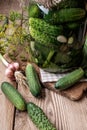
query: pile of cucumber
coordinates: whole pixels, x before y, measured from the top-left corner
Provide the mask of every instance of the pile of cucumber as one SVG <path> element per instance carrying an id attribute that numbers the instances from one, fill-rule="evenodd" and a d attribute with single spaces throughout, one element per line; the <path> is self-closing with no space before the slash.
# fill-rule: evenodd
<path id="1" fill-rule="evenodd" d="M 43 12 L 40 9 L 37 4 L 37 3 L 32 4 L 29 9 L 30 13 L 29 18 L 29 31 L 32 38 L 33 43 L 33 49 L 32 46 L 32 42 L 30 43 L 32 54 L 35 58 L 36 63 L 42 68 L 48 71 L 53 72 L 65 72 L 69 70 L 74 67 L 79 67 L 82 61 L 83 55 L 83 50 L 82 52 L 83 46 L 83 35 L 84 25 L 86 18 L 86 12 L 84 4 L 84 2 L 77 0 L 72 0 L 74 1 L 68 0 L 61 0 L 61 2 L 54 7 L 50 9 L 49 8 L 48 14 Z M 51 52 L 55 52 L 50 56 L 49 56 Z M 38 13 L 35 12 L 39 12 L 38 15 L 34 15 Z M 37 6 L 37 10 L 36 8 Z"/>
<path id="2" fill-rule="evenodd" d="M 30 118 L 37 127 L 38 128 L 40 129 L 38 130 L 56 130 L 56 129 L 51 122 L 50 122 L 45 114 L 41 108 L 33 103 L 34 102 L 30 102 L 26 103 L 24 98 L 22 96 L 15 88 L 13 85 L 7 82 L 3 82 L 1 85 L 1 88 L 3 92 L 5 95 L 17 109 L 21 111 L 25 111 L 25 110 L 27 111 Z"/>

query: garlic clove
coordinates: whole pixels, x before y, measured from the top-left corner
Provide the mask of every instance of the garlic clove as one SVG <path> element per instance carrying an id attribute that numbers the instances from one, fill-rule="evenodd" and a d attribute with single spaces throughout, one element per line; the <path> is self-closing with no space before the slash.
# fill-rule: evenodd
<path id="1" fill-rule="evenodd" d="M 60 35 L 58 36 L 57 37 L 57 41 L 59 41 L 61 43 L 67 43 L 67 38 L 65 36 L 61 35 Z"/>

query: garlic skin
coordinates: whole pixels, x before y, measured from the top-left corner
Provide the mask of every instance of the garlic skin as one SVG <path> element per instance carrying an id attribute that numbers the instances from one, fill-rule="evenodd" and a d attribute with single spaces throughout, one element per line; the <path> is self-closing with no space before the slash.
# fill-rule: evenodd
<path id="1" fill-rule="evenodd" d="M 15 76 L 14 75 L 15 71 L 19 70 L 19 63 L 17 62 L 8 63 L 2 55 L 0 53 L 0 59 L 5 66 L 7 67 L 5 71 L 5 75 L 12 80 L 15 80 Z"/>
<path id="2" fill-rule="evenodd" d="M 10 64 L 9 64 L 7 69 L 6 67 L 5 74 L 6 76 L 12 80 L 16 80 L 15 79 L 14 75 L 15 71 L 19 70 L 19 63 L 15 62 Z"/>
<path id="3" fill-rule="evenodd" d="M 14 72 L 9 68 L 7 68 L 5 72 L 5 74 L 8 78 L 12 78 L 14 74 Z"/>
<path id="4" fill-rule="evenodd" d="M 15 69 L 16 70 L 20 69 L 19 68 L 19 63 L 18 62 L 14 62 L 13 65 L 13 66 Z"/>
<path id="5" fill-rule="evenodd" d="M 20 69 L 19 68 L 19 63 L 15 62 L 10 64 L 9 63 L 8 68 L 11 69 L 13 71 Z"/>
<path id="6" fill-rule="evenodd" d="M 13 71 L 16 69 L 14 67 L 13 64 L 9 64 L 8 67 L 10 69 Z"/>

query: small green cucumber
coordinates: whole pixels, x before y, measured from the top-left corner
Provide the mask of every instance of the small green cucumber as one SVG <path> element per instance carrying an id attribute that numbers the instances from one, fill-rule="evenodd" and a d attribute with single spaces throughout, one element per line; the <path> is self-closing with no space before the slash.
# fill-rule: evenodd
<path id="1" fill-rule="evenodd" d="M 70 87 L 80 80 L 84 75 L 84 70 L 81 68 L 79 68 L 75 70 L 70 73 L 69 73 L 63 77 L 58 80 L 55 84 L 55 88 L 58 89 L 62 90 L 66 89 Z"/>
<path id="2" fill-rule="evenodd" d="M 72 23 L 73 22 L 66 24 L 66 28 L 67 26 L 68 28 L 73 30 L 74 29 L 78 29 L 76 28 L 80 27 L 80 23 L 78 22 L 74 22 Z"/>
<path id="3" fill-rule="evenodd" d="M 31 26 L 29 26 L 29 30 L 30 34 L 31 35 L 33 39 L 36 39 L 34 40 L 42 44 L 43 45 L 49 46 L 59 44 L 59 42 L 58 42 L 56 37 L 48 35 L 45 33 L 41 32 L 37 30 Z"/>
<path id="4" fill-rule="evenodd" d="M 56 25 L 51 25 L 43 20 L 38 18 L 29 18 L 29 25 L 36 30 L 40 31 L 41 32 L 47 34 L 51 36 L 55 36 L 55 37 L 61 34 L 63 34 L 63 26 L 62 25 L 54 26 Z"/>
<path id="5" fill-rule="evenodd" d="M 1 89 L 2 91 L 9 100 L 18 110 L 22 110 L 22 111 L 26 110 L 26 103 L 21 94 L 17 91 L 13 85 L 7 82 L 2 82 L 1 87 Z"/>
<path id="6" fill-rule="evenodd" d="M 32 94 L 32 95 L 36 97 L 40 95 L 41 91 L 41 85 L 37 74 L 35 69 L 32 64 L 28 63 L 25 70 L 26 76 L 27 78 L 27 82 L 29 87 Z"/>
<path id="7" fill-rule="evenodd" d="M 29 18 L 32 17 L 37 18 L 41 16 L 41 11 L 37 4 L 30 4 L 28 8 L 28 14 Z"/>
<path id="8" fill-rule="evenodd" d="M 44 16 L 45 21 L 50 22 L 51 25 L 51 23 L 54 24 L 63 23 L 67 22 L 71 22 L 79 20 L 85 17 L 86 13 L 87 12 L 83 9 L 79 8 L 67 8 L 65 9 L 61 9 L 58 11 L 59 10 L 55 11 L 49 11 L 49 13 L 48 14 Z"/>
<path id="9" fill-rule="evenodd" d="M 45 114 L 42 109 L 38 106 L 31 102 L 30 101 L 27 105 L 27 109 L 29 117 L 30 117 L 33 122 L 39 129 L 40 130 L 56 130 L 56 129 L 51 122 L 50 122 Z"/>

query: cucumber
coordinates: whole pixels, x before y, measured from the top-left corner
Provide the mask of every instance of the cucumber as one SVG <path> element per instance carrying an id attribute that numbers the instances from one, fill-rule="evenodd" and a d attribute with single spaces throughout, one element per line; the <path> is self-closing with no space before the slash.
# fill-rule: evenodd
<path id="1" fill-rule="evenodd" d="M 55 88 L 58 89 L 62 90 L 66 89 L 70 87 L 80 80 L 84 75 L 84 70 L 81 68 L 79 68 L 75 70 L 63 77 L 58 80 L 55 84 Z"/>
<path id="2" fill-rule="evenodd" d="M 43 59 L 41 60 L 45 60 L 46 59 L 48 54 L 49 54 L 49 52 L 52 48 L 53 47 L 48 47 L 48 48 L 45 46 L 39 43 L 35 43 L 35 50 L 42 55 Z M 45 50 L 45 51 L 44 52 L 44 50 Z M 38 58 L 38 57 L 37 56 L 37 58 Z"/>
<path id="3" fill-rule="evenodd" d="M 53 36 L 57 36 L 63 33 L 63 29 L 62 25 L 56 26 L 55 25 L 51 25 L 43 20 L 38 18 L 29 18 L 29 25 L 33 28 L 43 33 Z"/>
<path id="4" fill-rule="evenodd" d="M 56 64 L 69 64 L 70 60 L 71 62 L 71 58 L 67 53 L 59 52 L 55 55 L 54 62 Z"/>
<path id="5" fill-rule="evenodd" d="M 50 51 L 47 57 L 42 66 L 43 66 L 44 69 L 50 62 L 55 52 L 54 50 L 50 50 Z"/>
<path id="6" fill-rule="evenodd" d="M 80 23 L 78 22 L 73 22 L 75 23 L 70 23 L 66 24 L 66 28 L 67 26 L 68 28 L 73 30 L 79 28 L 80 27 Z"/>
<path id="7" fill-rule="evenodd" d="M 30 34 L 35 41 L 41 43 L 43 45 L 47 46 L 47 47 L 52 45 L 59 44 L 59 42 L 58 42 L 56 37 L 52 36 L 50 36 L 33 28 L 31 25 L 29 28 Z"/>
<path id="8" fill-rule="evenodd" d="M 44 20 L 50 23 L 51 24 L 59 24 L 67 22 L 71 22 L 79 20 L 85 17 L 86 13 L 87 12 L 83 9 L 79 8 L 65 8 L 67 9 L 62 9 L 58 11 L 59 10 L 55 11 L 49 11 L 49 13 L 48 14 L 44 16 Z"/>
<path id="9" fill-rule="evenodd" d="M 32 17 L 36 18 L 41 17 L 42 13 L 41 15 L 41 11 L 37 4 L 33 3 L 35 4 L 30 4 L 28 8 L 28 12 L 29 18 Z"/>
<path id="10" fill-rule="evenodd" d="M 37 97 L 38 96 L 41 94 L 41 85 L 37 74 L 35 69 L 32 64 L 28 63 L 25 70 L 27 81 L 28 85 L 33 96 Z"/>
<path id="11" fill-rule="evenodd" d="M 56 130 L 56 129 L 51 122 L 50 122 L 45 114 L 42 109 L 33 103 L 31 102 L 30 101 L 27 105 L 27 109 L 29 117 L 30 117 L 33 122 L 39 129 L 40 130 Z"/>
<path id="12" fill-rule="evenodd" d="M 14 87 L 14 86 L 7 82 L 3 82 L 1 85 L 1 89 L 2 91 L 9 100 L 10 102 L 11 100 L 11 102 L 18 110 L 22 110 L 22 111 L 26 110 L 26 103 L 22 96 Z"/>

